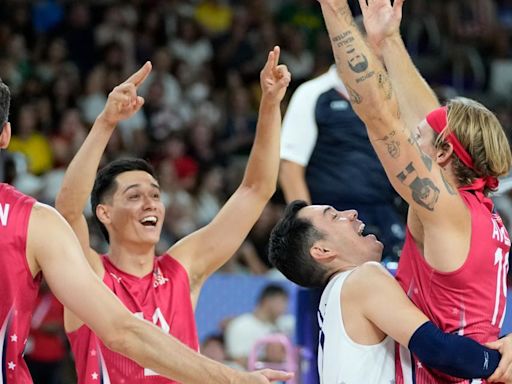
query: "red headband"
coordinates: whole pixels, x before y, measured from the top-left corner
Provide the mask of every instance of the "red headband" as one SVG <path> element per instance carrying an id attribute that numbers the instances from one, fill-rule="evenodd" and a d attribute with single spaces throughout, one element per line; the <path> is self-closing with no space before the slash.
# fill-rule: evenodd
<path id="1" fill-rule="evenodd" d="M 441 134 L 447 126 L 447 106 L 436 109 L 427 115 L 426 119 L 428 123 L 431 127 L 437 134 Z M 465 165 L 469 168 L 475 170 L 474 166 L 473 161 L 470 155 L 465 149 L 452 131 L 444 137 L 448 142 L 452 144 L 453 149 L 455 153 L 459 158 L 462 162 Z"/>
<path id="2" fill-rule="evenodd" d="M 441 134 L 446 129 L 448 124 L 447 111 L 447 106 L 438 108 L 427 115 L 426 120 L 431 127 L 437 134 Z M 476 171 L 472 158 L 462 145 L 453 132 L 451 132 L 444 137 L 450 143 L 451 143 L 455 154 L 457 155 L 464 165 L 473 170 Z M 476 179 L 472 185 L 459 188 L 463 190 L 471 190 L 482 191 L 485 186 L 486 186 L 493 190 L 497 189 L 499 182 L 497 178 L 493 176 L 487 176 L 487 177 Z M 492 203 L 490 199 L 485 198 L 482 193 L 482 198 L 487 205 L 490 205 L 490 209 L 492 209 Z"/>

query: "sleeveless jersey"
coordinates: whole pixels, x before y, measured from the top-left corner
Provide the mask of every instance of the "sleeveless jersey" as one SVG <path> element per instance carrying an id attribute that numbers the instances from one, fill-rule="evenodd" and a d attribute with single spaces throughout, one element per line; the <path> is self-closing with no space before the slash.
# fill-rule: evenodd
<path id="1" fill-rule="evenodd" d="M 370 345 L 362 345 L 354 342 L 345 331 L 340 301 L 343 284 L 352 271 L 348 271 L 335 276 L 327 285 L 322 295 L 318 312 L 318 317 L 320 328 L 320 333 L 318 353 L 318 369 L 321 384 L 373 384 L 392 383 L 395 379 L 394 356 L 394 342 L 388 335 L 380 344 Z"/>
<path id="2" fill-rule="evenodd" d="M 23 354 L 29 331 L 32 314 L 35 304 L 40 283 L 40 274 L 33 280 L 26 258 L 26 252 L 28 224 L 32 209 L 36 201 L 32 198 L 22 194 L 8 184 L 0 183 L 0 307 L 0 354 L 1 358 L 0 383 L 4 384 L 9 383 L 23 384 L 32 383 L 29 371 L 23 359 Z"/>
<path id="3" fill-rule="evenodd" d="M 420 253 L 408 230 L 396 277 L 402 287 L 418 308 L 428 316 L 431 321 L 444 331 L 469 337 L 481 343 L 497 340 L 505 316 L 507 287 L 506 280 L 510 242 L 508 234 L 498 214 L 492 212 L 470 191 L 459 191 L 471 215 L 471 238 L 469 254 L 464 264 L 457 271 L 446 273 L 440 272 L 431 267 Z M 412 364 L 408 367 L 407 360 L 411 361 L 411 354 L 401 349 L 397 356 L 397 384 L 414 382 L 418 384 L 442 383 L 467 383 L 467 380 L 453 378 L 422 366 L 421 362 L 412 359 Z M 399 365 L 405 363 L 404 368 Z"/>
<path id="4" fill-rule="evenodd" d="M 103 281 L 125 305 L 134 314 L 151 322 L 158 326 L 166 333 L 170 333 L 180 341 L 198 352 L 199 348 L 198 339 L 190 295 L 190 289 L 188 275 L 180 263 L 168 255 L 164 255 L 155 258 L 153 272 L 142 278 L 128 274 L 116 268 L 110 261 L 107 256 L 102 256 L 105 273 Z M 75 360 L 78 379 L 78 384 L 140 383 L 150 384 L 171 383 L 175 382 L 161 376 L 150 370 L 142 367 L 133 361 L 106 348 L 101 341 L 87 326 L 84 325 L 77 330 L 68 334 Z"/>

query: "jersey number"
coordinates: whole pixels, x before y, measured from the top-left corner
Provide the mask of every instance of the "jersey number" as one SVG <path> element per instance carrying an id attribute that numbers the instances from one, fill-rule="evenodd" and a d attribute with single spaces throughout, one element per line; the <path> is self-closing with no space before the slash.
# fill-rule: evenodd
<path id="1" fill-rule="evenodd" d="M 170 328 L 170 327 L 162 313 L 160 309 L 160 308 L 157 307 L 152 317 L 152 323 L 159 327 L 167 334 L 169 334 Z M 144 368 L 144 375 L 145 377 L 152 376 L 159 376 L 159 374 L 155 372 L 150 369 Z M 142 312 L 137 312 L 139 313 L 135 313 L 135 316 L 139 318 L 144 319 L 144 316 Z"/>
<path id="2" fill-rule="evenodd" d="M 503 251 L 500 247 L 496 250 L 494 264 L 498 266 L 497 276 L 496 291 L 496 295 L 494 311 L 492 321 L 492 325 L 496 325 L 499 309 L 500 300 L 503 290 L 503 295 L 506 299 L 507 295 L 507 291 L 506 276 L 508 271 L 509 263 L 509 252 L 503 255 Z M 499 325 L 500 329 L 505 317 L 505 309 L 503 315 L 500 321 Z"/>

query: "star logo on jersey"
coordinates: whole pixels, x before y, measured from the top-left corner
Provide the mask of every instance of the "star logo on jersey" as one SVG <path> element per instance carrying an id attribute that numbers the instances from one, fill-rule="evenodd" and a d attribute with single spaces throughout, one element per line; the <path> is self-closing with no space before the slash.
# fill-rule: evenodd
<path id="1" fill-rule="evenodd" d="M 95 372 L 94 371 L 91 375 L 91 378 L 94 380 L 98 380 L 98 374 Z"/>
<path id="2" fill-rule="evenodd" d="M 90 354 L 92 357 L 96 356 L 97 352 L 96 354 L 96 350 L 92 349 L 90 352 Z"/>
<path id="3" fill-rule="evenodd" d="M 417 368 L 419 369 L 423 368 L 422 363 L 418 361 L 417 364 Z"/>
<path id="4" fill-rule="evenodd" d="M 159 268 L 157 268 L 154 272 L 154 281 L 153 286 L 154 284 L 154 288 L 156 288 L 159 286 L 163 285 L 169 281 L 169 279 L 165 277 L 164 276 Z"/>
<path id="5" fill-rule="evenodd" d="M 16 334 L 14 334 L 10 336 L 11 342 L 17 342 L 18 339 Z"/>
<path id="6" fill-rule="evenodd" d="M 13 372 L 16 366 L 16 365 L 13 361 L 9 361 L 11 362 L 8 362 L 8 368 L 9 370 L 13 370 Z"/>

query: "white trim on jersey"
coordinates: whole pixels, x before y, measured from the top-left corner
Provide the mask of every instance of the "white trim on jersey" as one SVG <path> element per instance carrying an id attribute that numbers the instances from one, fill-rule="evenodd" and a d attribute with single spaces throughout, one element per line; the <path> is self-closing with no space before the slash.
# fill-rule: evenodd
<path id="1" fill-rule="evenodd" d="M 311 156 L 315 146 L 318 134 L 318 129 L 315 119 L 315 109 L 317 100 L 320 95 L 332 88 L 334 88 L 348 99 L 348 93 L 345 86 L 337 74 L 335 66 L 332 66 L 326 73 L 299 86 L 291 98 L 288 108 L 283 120 L 281 139 L 281 159 L 294 162 L 305 167 L 309 162 Z"/>
<path id="2" fill-rule="evenodd" d="M 399 345 L 399 350 L 400 364 L 402 369 L 403 381 L 404 384 L 413 384 L 413 375 L 411 353 L 408 349 L 401 345 Z"/>
<path id="3" fill-rule="evenodd" d="M 100 373 L 102 377 L 102 384 L 111 384 L 105 360 L 102 353 L 101 347 L 98 342 L 97 344 L 97 348 L 99 355 L 101 367 L 100 368 Z"/>

